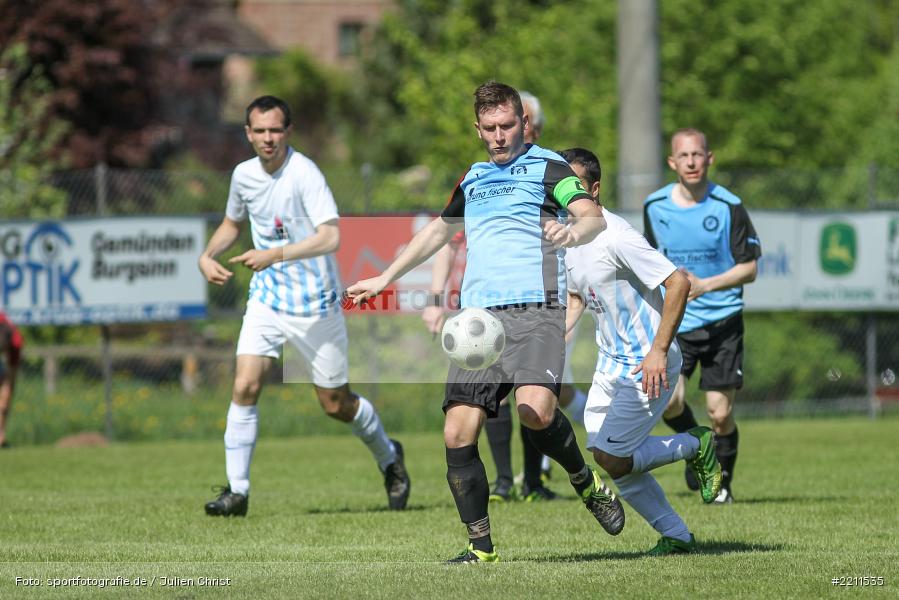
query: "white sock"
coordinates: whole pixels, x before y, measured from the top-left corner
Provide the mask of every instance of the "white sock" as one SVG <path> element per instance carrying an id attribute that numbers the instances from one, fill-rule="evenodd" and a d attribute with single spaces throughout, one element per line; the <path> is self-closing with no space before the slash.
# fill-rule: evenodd
<path id="1" fill-rule="evenodd" d="M 544 455 L 542 458 L 541 463 L 541 471 L 545 472 L 550 471 L 551 467 L 551 460 L 548 456 Z"/>
<path id="2" fill-rule="evenodd" d="M 690 533 L 685 523 L 670 505 L 662 489 L 652 475 L 648 473 L 632 473 L 614 480 L 621 496 L 661 535 L 674 538 L 686 542 L 690 542 Z"/>
<path id="3" fill-rule="evenodd" d="M 588 395 L 578 388 L 574 388 L 574 394 L 572 399 L 568 406 L 563 409 L 567 414 L 570 420 L 584 426 L 584 413 Z"/>
<path id="4" fill-rule="evenodd" d="M 352 432 L 363 441 L 374 457 L 379 467 L 383 471 L 396 460 L 396 454 L 393 444 L 387 436 L 377 412 L 371 403 L 363 397 L 359 396 L 359 408 L 351 424 Z"/>
<path id="5" fill-rule="evenodd" d="M 634 452 L 632 473 L 640 473 L 647 472 L 657 467 L 694 457 L 699 448 L 699 440 L 688 433 L 679 433 L 674 435 L 664 436 L 649 436 Z"/>
<path id="6" fill-rule="evenodd" d="M 247 495 L 249 491 L 249 472 L 258 432 L 258 416 L 257 405 L 243 406 L 232 403 L 228 412 L 226 430 L 224 436 L 226 463 L 226 471 L 230 487 L 232 492 Z"/>

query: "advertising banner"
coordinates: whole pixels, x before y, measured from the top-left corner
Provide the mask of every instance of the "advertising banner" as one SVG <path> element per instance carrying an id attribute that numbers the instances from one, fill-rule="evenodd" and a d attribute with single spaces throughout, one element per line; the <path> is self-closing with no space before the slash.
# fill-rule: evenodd
<path id="1" fill-rule="evenodd" d="M 895 257 L 895 223 L 899 213 L 840 213 L 804 216 L 801 222 L 802 251 L 799 275 L 799 307 L 803 309 L 854 309 L 858 310 L 897 308 L 895 278 L 897 268 L 891 259 Z"/>
<path id="2" fill-rule="evenodd" d="M 205 220 L 197 217 L 141 217 L 32 222 L 0 222 L 0 308 L 16 323 L 22 325 L 169 321 L 206 316 L 207 284 L 197 270 L 197 258 L 205 244 Z"/>
<path id="3" fill-rule="evenodd" d="M 748 311 L 806 310 L 899 310 L 899 212 L 869 212 L 814 214 L 780 211 L 751 211 L 751 217 L 763 246 L 756 281 L 744 287 L 744 297 Z M 341 218 L 342 243 L 338 256 L 344 285 L 379 274 L 398 254 L 415 233 L 434 216 L 422 213 L 417 215 Z M 408 273 L 382 295 L 371 309 L 390 312 L 422 310 L 431 280 L 431 259 Z M 451 278 L 450 290 L 458 290 L 465 267 L 464 245 L 458 254 Z M 616 212 L 639 231 L 643 232 L 642 213 L 638 211 Z"/>

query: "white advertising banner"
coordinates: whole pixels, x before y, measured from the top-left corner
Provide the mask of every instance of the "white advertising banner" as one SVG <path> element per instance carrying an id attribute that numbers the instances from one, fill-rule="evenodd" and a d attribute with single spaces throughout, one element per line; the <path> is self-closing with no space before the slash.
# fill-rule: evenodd
<path id="1" fill-rule="evenodd" d="M 799 307 L 805 309 L 853 309 L 858 310 L 899 308 L 895 283 L 897 266 L 891 259 L 896 255 L 896 223 L 899 213 L 874 212 L 870 213 L 836 213 L 825 215 L 805 215 L 801 224 L 802 251 L 799 276 Z"/>
<path id="2" fill-rule="evenodd" d="M 758 275 L 754 282 L 744 286 L 744 299 L 747 310 L 778 310 L 795 309 L 798 305 L 798 293 L 799 257 L 801 252 L 800 229 L 801 217 L 796 213 L 761 211 L 753 211 L 750 216 L 761 241 L 762 255 L 758 261 Z"/>
<path id="3" fill-rule="evenodd" d="M 205 244 L 205 220 L 195 217 L 141 217 L 32 222 L 0 222 L 0 307 L 15 323 L 23 325 L 168 321 L 206 316 L 207 284 L 197 269 L 197 258 Z"/>
<path id="4" fill-rule="evenodd" d="M 756 281 L 743 287 L 746 310 L 770 311 L 783 310 L 899 310 L 899 212 L 876 211 L 870 212 L 813 214 L 796 212 L 750 210 L 750 215 L 761 242 L 762 250 Z M 638 212 L 621 213 L 637 230 L 643 232 L 642 214 Z"/>

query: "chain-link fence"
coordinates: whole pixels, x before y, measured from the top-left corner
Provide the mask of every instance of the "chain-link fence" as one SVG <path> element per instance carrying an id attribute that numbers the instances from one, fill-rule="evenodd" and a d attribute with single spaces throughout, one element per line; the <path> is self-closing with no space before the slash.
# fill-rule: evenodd
<path id="1" fill-rule="evenodd" d="M 67 193 L 69 215 L 192 214 L 222 214 L 231 173 L 207 171 L 115 170 L 100 166 L 94 169 L 63 172 L 54 177 L 53 184 Z M 714 170 L 713 179 L 741 196 L 749 209 L 816 210 L 899 209 L 899 169 L 871 164 L 835 169 Z M 441 209 L 455 181 L 436 182 L 427 167 L 415 167 L 399 173 L 378 173 L 370 165 L 340 166 L 323 169 L 343 215 Z M 602 202 L 613 209 L 618 206 L 616 176 L 614 172 L 603 173 Z"/>
<path id="2" fill-rule="evenodd" d="M 24 328 L 26 344 L 7 434 L 12 443 L 51 442 L 66 434 L 87 430 L 104 431 L 123 439 L 208 436 L 221 434 L 233 375 L 234 353 L 250 274 L 239 271 L 225 287 L 210 287 L 208 320 L 161 324 Z M 739 395 L 738 412 L 761 416 L 850 413 L 873 414 L 899 406 L 899 312 L 749 312 L 746 317 L 745 386 Z M 368 316 L 352 311 L 347 316 L 351 345 L 351 381 L 362 383 L 357 387 L 386 408 L 385 421 L 392 428 L 426 429 L 439 427 L 446 360 L 416 314 Z M 128 215 L 206 215 L 210 233 L 222 218 L 231 174 L 218 172 L 120 171 L 100 167 L 94 170 L 59 173 L 52 183 L 67 193 L 69 216 Z M 884 208 L 899 209 L 899 170 L 871 167 L 838 171 L 716 172 L 716 178 L 746 199 L 749 210 L 775 208 L 818 210 Z M 426 169 L 397 174 L 378 174 L 364 167 L 324 170 L 344 215 L 403 210 L 437 210 L 444 201 L 430 199 Z M 283 383 L 281 370 L 274 369 L 265 396 L 272 407 L 268 433 L 294 434 L 305 431 L 329 431 L 308 387 Z M 596 355 L 592 332 L 583 330 L 573 355 L 574 374 L 582 387 L 588 386 Z M 604 176 L 605 200 L 614 207 L 614 173 Z M 695 377 L 690 386 L 690 401 L 702 405 Z M 236 246 L 245 249 L 251 244 L 247 230 Z M 427 374 L 410 379 L 396 373 L 410 371 Z M 110 351 L 104 361 L 104 335 Z"/>

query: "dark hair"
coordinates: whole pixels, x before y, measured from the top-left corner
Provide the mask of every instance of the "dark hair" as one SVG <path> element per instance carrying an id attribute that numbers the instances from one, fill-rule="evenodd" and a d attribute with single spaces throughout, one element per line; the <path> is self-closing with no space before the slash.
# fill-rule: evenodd
<path id="1" fill-rule="evenodd" d="M 280 109 L 284 117 L 284 121 L 283 125 L 286 129 L 291 123 L 291 116 L 290 109 L 287 103 L 277 97 L 266 95 L 257 98 L 250 103 L 246 110 L 246 125 L 250 126 L 250 115 L 253 110 L 258 108 L 262 112 L 267 112 L 273 109 Z"/>
<path id="2" fill-rule="evenodd" d="M 483 112 L 507 103 L 511 103 L 516 113 L 519 118 L 523 117 L 524 112 L 520 96 L 516 89 L 508 85 L 494 81 L 490 81 L 476 88 L 474 95 L 475 98 L 474 107 L 476 119 L 478 119 Z"/>
<path id="3" fill-rule="evenodd" d="M 601 181 L 601 168 L 600 161 L 594 153 L 586 149 L 577 147 L 564 150 L 559 153 L 569 164 L 578 164 L 584 168 L 586 177 L 590 186 Z"/>

